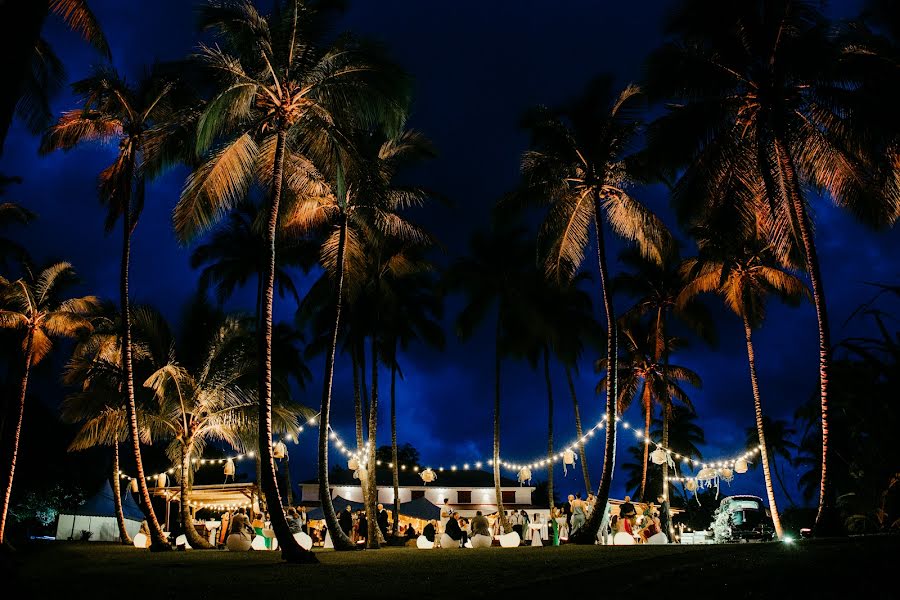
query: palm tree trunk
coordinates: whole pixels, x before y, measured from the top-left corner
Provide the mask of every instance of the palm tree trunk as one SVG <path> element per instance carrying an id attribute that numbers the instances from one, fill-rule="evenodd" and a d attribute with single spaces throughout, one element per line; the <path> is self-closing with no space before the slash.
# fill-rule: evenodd
<path id="1" fill-rule="evenodd" d="M 573 402 L 576 432 L 578 439 L 578 446 L 585 486 L 586 494 L 591 494 L 592 490 L 584 445 L 583 439 L 583 431 L 578 401 L 575 386 L 570 367 L 566 364 L 565 369 L 568 385 Z"/>
<path id="2" fill-rule="evenodd" d="M 659 307 L 657 318 L 655 357 L 657 364 L 661 359 L 664 363 L 663 376 L 668 378 L 669 355 L 666 348 L 666 332 L 665 309 Z M 658 399 L 662 406 L 662 445 L 668 453 L 669 445 L 669 428 L 671 416 L 671 407 L 670 394 L 666 393 L 664 397 Z M 669 464 L 668 459 L 662 464 L 662 493 L 665 502 L 669 502 Z M 666 532 L 670 539 L 673 539 L 670 519 L 670 531 Z"/>
<path id="3" fill-rule="evenodd" d="M 783 537 L 783 531 L 776 503 L 770 470 L 768 454 L 768 447 L 766 443 L 763 425 L 763 417 L 752 339 L 752 331 L 748 317 L 743 314 L 743 321 L 745 332 L 752 388 L 753 392 L 756 423 L 759 442 L 760 453 L 769 504 L 775 530 L 779 539 Z"/>
<path id="4" fill-rule="evenodd" d="M 397 370 L 396 355 L 396 342 L 395 340 L 391 368 L 391 401 L 390 412 L 391 428 L 392 465 L 393 503 L 392 519 L 393 517 L 392 532 L 393 537 L 399 535 L 399 508 L 400 504 L 399 493 L 399 470 L 396 419 L 396 374 Z"/>
<path id="5" fill-rule="evenodd" d="M 171 546 L 162 531 L 152 505 L 142 463 L 134 386 L 129 288 L 130 247 L 132 228 L 130 209 L 130 202 L 126 200 L 126 205 L 123 210 L 123 243 L 120 280 L 120 295 L 122 326 L 122 358 L 123 380 L 125 387 L 125 395 L 126 415 L 128 420 L 130 440 L 135 461 L 136 475 L 141 508 L 147 521 L 151 537 L 150 551 L 170 550 Z"/>
<path id="6" fill-rule="evenodd" d="M 259 348 L 258 353 L 261 368 L 258 384 L 259 411 L 258 418 L 258 441 L 261 466 L 262 486 L 271 523 L 282 552 L 282 559 L 294 563 L 313 563 L 318 561 L 312 553 L 302 548 L 290 532 L 278 488 L 272 445 L 272 354 L 275 259 L 275 240 L 278 223 L 278 215 L 283 179 L 283 167 L 285 151 L 286 135 L 283 129 L 279 129 L 275 149 L 273 176 L 266 236 L 267 259 L 264 265 L 264 299 L 258 337 Z"/>
<path id="7" fill-rule="evenodd" d="M 356 548 L 350 539 L 342 530 L 337 519 L 331 497 L 328 475 L 328 430 L 333 384 L 334 367 L 339 334 L 342 302 L 347 220 L 343 215 L 340 225 L 337 265 L 337 279 L 335 305 L 335 317 L 331 343 L 326 360 L 322 399 L 319 418 L 318 453 L 318 465 L 317 470 L 320 500 L 326 524 L 336 550 L 351 550 Z"/>
<path id="8" fill-rule="evenodd" d="M 354 398 L 356 441 L 358 455 L 361 457 L 364 447 L 363 418 L 362 409 L 362 403 L 360 389 L 360 377 L 359 373 L 360 365 L 357 357 L 357 353 L 354 349 L 351 354 L 354 382 Z"/>
<path id="9" fill-rule="evenodd" d="M 493 457 L 492 461 L 496 503 L 501 526 L 504 533 L 510 532 L 511 528 L 504 512 L 501 487 L 500 458 L 500 438 L 501 376 L 501 355 L 500 344 L 502 329 L 502 320 L 500 314 L 498 316 L 495 344 L 495 396 L 493 422 Z"/>
<path id="10" fill-rule="evenodd" d="M 600 215 L 601 208 L 599 195 L 595 200 L 594 218 L 597 241 L 598 268 L 600 276 L 601 292 L 607 323 L 607 342 L 608 372 L 606 382 L 606 431 L 604 451 L 604 460 L 600 482 L 590 517 L 574 536 L 570 536 L 570 542 L 594 545 L 608 500 L 612 477 L 615 465 L 616 451 L 618 378 L 617 335 L 617 326 L 611 294 L 608 288 L 610 279 L 606 262 L 604 238 Z"/>
<path id="11" fill-rule="evenodd" d="M 548 448 L 547 452 L 548 462 L 547 485 L 549 507 L 553 508 L 554 504 L 553 473 L 553 412 L 554 406 L 549 361 L 549 350 L 545 345 L 544 352 L 544 373 L 548 399 Z"/>
<path id="12" fill-rule="evenodd" d="M 4 497 L 0 517 L 0 545 L 5 542 L 6 525 L 12 490 L 23 419 L 27 386 L 32 362 L 33 330 L 29 329 L 26 339 L 23 372 L 17 409 L 16 426 L 11 441 L 11 455 L 5 483 Z"/>
<path id="13" fill-rule="evenodd" d="M 286 504 L 288 507 L 293 506 L 294 501 L 290 468 L 290 462 L 289 455 L 286 453 L 283 463 L 284 473 L 283 480 L 284 480 Z"/>
<path id="14" fill-rule="evenodd" d="M 663 418 L 662 423 L 662 445 L 668 452 L 669 446 L 669 434 L 672 406 L 671 402 L 667 396 L 663 401 L 662 414 Z M 667 503 L 669 500 L 669 470 L 668 453 L 666 459 L 662 466 L 662 495 Z M 671 532 L 667 532 L 671 538 Z M 668 372 L 667 368 L 664 372 Z"/>
<path id="15" fill-rule="evenodd" d="M 189 545 L 194 549 L 211 549 L 213 546 L 198 533 L 194 525 L 190 509 L 191 477 L 191 458 L 185 451 L 184 444 L 182 450 L 180 477 L 180 516 L 184 534 Z"/>
<path id="16" fill-rule="evenodd" d="M 376 508 L 377 498 L 376 462 L 375 455 L 376 443 L 378 399 L 378 356 L 377 333 L 377 312 L 376 314 L 376 325 L 371 338 L 372 384 L 371 404 L 369 408 L 367 457 L 368 467 L 367 471 L 368 487 L 365 497 L 365 505 L 367 525 L 367 531 L 366 548 L 371 549 L 380 549 L 379 538 L 382 537 L 378 524 Z M 377 285 L 375 302 L 377 302 Z"/>
<path id="17" fill-rule="evenodd" d="M 132 540 L 126 529 L 121 494 L 119 455 L 118 440 L 113 445 L 113 472 L 112 485 L 114 496 L 114 504 L 118 528 L 119 528 L 120 542 L 124 545 L 132 545 Z"/>
<path id="18" fill-rule="evenodd" d="M 641 484 L 638 497 L 645 502 L 645 496 L 648 472 L 649 452 L 649 438 L 651 421 L 652 401 L 652 397 L 651 386 L 645 377 L 642 401 L 645 419 L 644 428 L 644 435 L 642 440 L 643 446 L 643 459 Z"/>
<path id="19" fill-rule="evenodd" d="M 819 363 L 822 451 L 819 504 L 814 529 L 816 535 L 831 535 L 840 532 L 841 526 L 836 511 L 834 495 L 828 467 L 830 463 L 828 383 L 831 357 L 830 330 L 827 312 L 824 289 L 817 252 L 806 209 L 801 193 L 794 163 L 785 144 L 777 136 L 773 142 L 783 183 L 796 226 L 798 227 L 803 245 L 807 270 L 812 288 L 814 306 L 816 310 L 819 339 Z"/>

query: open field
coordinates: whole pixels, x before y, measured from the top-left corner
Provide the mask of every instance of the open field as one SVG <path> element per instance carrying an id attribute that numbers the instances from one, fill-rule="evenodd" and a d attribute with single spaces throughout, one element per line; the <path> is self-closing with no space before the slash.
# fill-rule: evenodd
<path id="1" fill-rule="evenodd" d="M 86 597 L 169 598 L 249 598 L 257 597 L 402 598 L 537 597 L 538 593 L 550 597 L 582 597 L 596 593 L 600 597 L 658 598 L 660 593 L 723 598 L 766 598 L 845 597 L 850 588 L 856 598 L 896 598 L 896 569 L 900 548 L 900 536 L 717 546 L 621 547 L 576 547 L 433 551 L 396 548 L 354 553 L 317 552 L 320 566 L 292 566 L 279 561 L 279 553 L 179 552 L 156 554 L 121 546 L 77 543 L 44 543 L 21 549 L 5 566 L 4 580 L 28 598 Z"/>

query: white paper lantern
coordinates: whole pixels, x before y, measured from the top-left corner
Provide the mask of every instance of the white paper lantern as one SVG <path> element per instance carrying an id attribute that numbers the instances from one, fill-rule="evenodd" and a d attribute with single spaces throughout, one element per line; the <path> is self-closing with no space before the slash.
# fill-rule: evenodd
<path id="1" fill-rule="evenodd" d="M 156 476 L 157 482 L 157 486 L 160 487 L 165 487 L 167 484 L 168 477 L 165 473 L 161 473 Z"/>
<path id="2" fill-rule="evenodd" d="M 278 442 L 273 445 L 273 455 L 275 459 L 284 459 L 287 454 L 287 446 L 281 441 Z"/>
<path id="3" fill-rule="evenodd" d="M 523 484 L 530 481 L 532 477 L 532 473 L 529 467 L 523 467 L 518 473 L 518 480 L 520 484 Z"/>
<path id="4" fill-rule="evenodd" d="M 359 460 L 355 457 L 351 457 L 348 462 L 348 469 L 352 471 L 356 471 L 358 470 L 360 465 Z"/>
<path id="5" fill-rule="evenodd" d="M 232 458 L 228 458 L 225 464 L 224 469 L 224 474 L 227 478 L 228 476 L 234 477 L 236 470 L 235 464 Z"/>
<path id="6" fill-rule="evenodd" d="M 563 461 L 564 465 L 573 466 L 576 460 L 576 454 L 573 450 L 567 449 L 563 454 Z"/>
<path id="7" fill-rule="evenodd" d="M 428 468 L 420 472 L 420 476 L 425 484 L 430 483 L 436 480 L 437 476 L 435 472 L 430 468 Z"/>
<path id="8" fill-rule="evenodd" d="M 707 467 L 700 470 L 696 477 L 697 480 L 701 482 L 706 482 L 711 481 L 717 478 L 717 472 L 715 469 Z"/>
<path id="9" fill-rule="evenodd" d="M 359 467 L 354 473 L 354 479 L 360 480 L 364 480 L 367 476 L 367 472 L 366 468 L 362 467 Z"/>
<path id="10" fill-rule="evenodd" d="M 748 468 L 748 463 L 746 459 L 740 458 L 735 461 L 734 468 L 735 473 L 742 474 L 747 472 Z"/>
<path id="11" fill-rule="evenodd" d="M 719 470 L 719 476 L 727 482 L 731 482 L 734 478 L 734 473 L 732 469 L 728 468 L 723 468 Z"/>
<path id="12" fill-rule="evenodd" d="M 698 488 L 698 483 L 696 479 L 690 477 L 685 483 L 685 489 L 690 492 L 696 492 Z"/>
<path id="13" fill-rule="evenodd" d="M 658 447 L 650 455 L 650 459 L 654 464 L 661 465 L 666 462 L 666 452 L 662 448 Z"/>

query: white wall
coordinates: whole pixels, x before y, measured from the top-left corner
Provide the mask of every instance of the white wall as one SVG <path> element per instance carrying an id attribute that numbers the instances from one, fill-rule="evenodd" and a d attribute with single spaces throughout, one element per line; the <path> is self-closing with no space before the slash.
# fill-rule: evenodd
<path id="1" fill-rule="evenodd" d="M 114 542 L 119 540 L 119 531 L 116 517 L 92 517 L 77 515 L 60 514 L 58 521 L 56 536 L 56 540 L 66 540 L 70 539 L 81 540 L 81 530 L 87 530 L 93 532 L 90 541 Z M 140 522 L 126 519 L 125 526 L 130 536 L 134 537 L 140 531 Z"/>
<path id="2" fill-rule="evenodd" d="M 426 498 L 436 505 L 442 505 L 444 498 L 449 498 L 450 505 L 457 504 L 457 491 L 472 491 L 472 504 L 493 504 L 495 500 L 495 493 L 493 488 L 451 488 L 434 485 L 432 486 L 412 487 L 399 489 L 400 503 L 411 501 L 413 490 L 424 490 Z M 348 500 L 356 502 L 363 502 L 362 493 L 360 486 L 332 486 L 332 497 L 340 496 Z M 533 487 L 502 487 L 502 491 L 516 491 L 516 504 L 530 504 Z M 305 484 L 301 486 L 302 501 L 318 501 L 318 486 L 314 484 Z M 386 504 L 393 504 L 393 487 L 383 487 L 378 489 L 378 502 Z"/>

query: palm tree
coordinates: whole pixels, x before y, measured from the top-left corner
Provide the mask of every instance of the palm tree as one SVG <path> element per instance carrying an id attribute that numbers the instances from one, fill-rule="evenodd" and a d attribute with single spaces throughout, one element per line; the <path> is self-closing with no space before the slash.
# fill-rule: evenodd
<path id="1" fill-rule="evenodd" d="M 620 260 L 631 269 L 620 274 L 612 281 L 615 291 L 630 295 L 635 299 L 632 307 L 623 315 L 628 319 L 644 317 L 651 317 L 655 342 L 653 358 L 656 363 L 668 363 L 669 357 L 664 340 L 668 338 L 668 326 L 672 315 L 710 344 L 715 340 L 714 324 L 705 305 L 695 299 L 676 309 L 676 300 L 685 283 L 680 271 L 680 259 L 674 251 L 660 263 L 648 260 L 632 250 L 627 250 L 620 255 Z M 662 407 L 662 429 L 661 442 L 664 448 L 669 448 L 669 435 L 668 426 L 673 406 L 664 399 L 659 401 Z M 669 465 L 666 461 L 662 466 L 662 494 L 668 501 L 668 473 Z"/>
<path id="2" fill-rule="evenodd" d="M 783 481 L 783 476 L 776 463 L 776 456 L 781 456 L 789 465 L 794 466 L 794 456 L 799 450 L 799 446 L 790 439 L 797 432 L 784 419 L 773 420 L 766 414 L 763 418 L 763 428 L 766 445 L 766 455 L 771 458 L 771 470 L 774 474 L 784 494 L 791 506 L 796 506 Z M 753 450 L 759 447 L 760 439 L 757 427 L 747 428 L 747 450 Z M 756 463 L 750 465 L 755 468 Z"/>
<path id="3" fill-rule="evenodd" d="M 479 324 L 488 319 L 490 314 L 495 316 L 494 333 L 495 350 L 494 357 L 495 380 L 493 422 L 493 456 L 491 462 L 494 478 L 496 502 L 502 526 L 507 533 L 512 529 L 504 515 L 500 479 L 500 419 L 501 397 L 501 360 L 508 350 L 507 336 L 524 322 L 521 318 L 521 302 L 527 288 L 526 276 L 533 267 L 533 249 L 523 240 L 523 231 L 519 229 L 498 229 L 488 233 L 476 233 L 471 240 L 469 256 L 459 259 L 452 264 L 445 274 L 445 286 L 450 290 L 459 290 L 466 294 L 468 300 L 456 319 L 457 334 L 464 339 L 471 338 Z"/>
<path id="4" fill-rule="evenodd" d="M 314 165 L 325 167 L 348 152 L 341 129 L 351 123 L 367 126 L 383 122 L 396 128 L 405 109 L 405 90 L 392 68 L 367 45 L 345 35 L 332 44 L 323 35 L 326 14 L 319 13 L 302 1 L 278 2 L 272 15 L 262 16 L 249 0 L 211 2 L 201 9 L 201 25 L 215 36 L 216 46 L 201 45 L 197 58 L 217 80 L 218 90 L 197 121 L 197 151 L 208 156 L 189 177 L 173 216 L 177 236 L 186 242 L 211 227 L 225 213 L 241 202 L 254 178 L 269 191 L 266 203 L 266 253 L 264 263 L 259 336 L 261 367 L 259 382 L 259 440 L 264 490 L 273 526 L 285 559 L 294 562 L 315 562 L 313 555 L 303 550 L 289 532 L 276 483 L 276 471 L 271 450 L 271 371 L 275 249 L 282 200 L 300 199 L 301 210 L 330 194 L 326 182 Z M 328 526 L 339 548 L 350 544 L 338 527 L 328 500 L 324 504 Z M 320 446 L 327 443 L 328 409 L 320 415 Z M 330 395 L 331 371 L 326 367 L 325 395 Z M 346 190 L 339 184 L 336 196 L 346 201 Z M 327 465 L 320 456 L 320 471 L 324 468 L 327 485 Z M 336 209 L 338 201 L 327 204 Z"/>
<path id="5" fill-rule="evenodd" d="M 695 462 L 702 459 L 702 453 L 698 448 L 706 443 L 705 436 L 703 429 L 695 423 L 697 416 L 695 412 L 684 406 L 673 405 L 669 417 L 670 422 L 668 427 L 669 433 L 669 444 L 667 448 L 687 459 Z M 651 439 L 662 439 L 663 423 L 658 419 L 653 422 L 654 427 L 651 432 Z M 682 500 L 686 504 L 687 500 L 682 487 Z"/>
<path id="6" fill-rule="evenodd" d="M 636 111 L 640 92 L 636 86 L 629 85 L 618 95 L 612 93 L 611 78 L 601 78 L 593 81 L 581 98 L 562 110 L 535 109 L 526 116 L 524 124 L 532 133 L 532 147 L 522 158 L 523 185 L 521 189 L 505 200 L 504 205 L 519 206 L 531 203 L 550 206 L 538 237 L 539 254 L 549 276 L 561 279 L 571 278 L 582 266 L 594 229 L 602 298 L 607 324 L 607 356 L 612 357 L 612 376 L 607 379 L 606 406 L 610 424 L 607 428 L 603 470 L 596 498 L 597 505 L 603 506 L 607 500 L 615 461 L 616 411 L 615 399 L 618 395 L 616 376 L 617 344 L 616 319 L 609 287 L 610 275 L 607 266 L 603 223 L 607 222 L 615 233 L 635 243 L 644 255 L 658 261 L 670 250 L 671 242 L 663 223 L 628 193 L 631 180 L 626 154 L 640 126 Z M 574 541 L 593 544 L 604 511 L 596 510 Z"/>
<path id="7" fill-rule="evenodd" d="M 246 439 L 253 440 L 252 432 L 257 429 L 258 403 L 251 386 L 242 385 L 248 369 L 253 367 L 253 345 L 248 343 L 239 319 L 229 317 L 216 327 L 207 342 L 202 362 L 199 367 L 190 371 L 176 360 L 174 341 L 170 338 L 167 325 L 160 319 L 145 319 L 148 328 L 143 333 L 161 340 L 150 346 L 169 350 L 164 355 L 151 357 L 157 368 L 143 385 L 153 391 L 158 404 L 145 418 L 153 438 L 171 439 L 166 452 L 173 465 L 177 465 L 180 488 L 179 500 L 182 523 L 189 545 L 194 548 L 212 548 L 194 527 L 190 506 L 191 483 L 198 458 L 210 441 L 223 442 L 238 452 L 244 452 Z M 313 411 L 282 405 L 273 410 L 273 430 L 282 434 L 297 431 L 298 415 L 311 416 Z"/>
<path id="8" fill-rule="evenodd" d="M 35 214 L 14 201 L 1 201 L 0 206 L 0 230 L 4 230 L 12 225 L 26 225 L 36 218 Z M 29 262 L 28 254 L 24 247 L 13 240 L 3 236 L 0 240 L 0 266 L 6 266 L 6 259 L 11 258 L 17 259 L 21 263 Z M 21 183 L 21 178 L 7 177 L 0 175 L 0 198 L 6 195 L 6 186 L 12 183 Z"/>
<path id="9" fill-rule="evenodd" d="M 6 479 L 2 509 L 0 513 L 0 544 L 4 539 L 5 529 L 12 489 L 24 411 L 29 374 L 32 366 L 36 365 L 51 351 L 53 337 L 74 337 L 82 332 L 91 331 L 89 316 L 100 305 L 96 297 L 88 296 L 65 299 L 59 298 L 76 276 L 72 265 L 63 262 L 54 264 L 41 271 L 36 277 L 28 270 L 26 277 L 12 282 L 0 277 L 0 288 L 2 292 L 2 306 L 0 310 L 0 328 L 19 331 L 22 335 L 23 363 L 17 410 L 17 418 L 12 440 L 12 451 Z"/>
<path id="10" fill-rule="evenodd" d="M 33 133 L 39 134 L 53 121 L 49 105 L 51 99 L 60 89 L 65 78 L 65 72 L 62 63 L 46 40 L 41 37 L 41 31 L 47 18 L 51 14 L 61 19 L 67 28 L 77 33 L 108 58 L 110 53 L 106 39 L 86 0 L 34 0 L 27 2 L 4 2 L 0 9 L 0 52 L 5 58 L 7 79 L 0 97 L 0 155 L 2 155 L 4 142 L 14 116 L 18 116 Z"/>
<path id="11" fill-rule="evenodd" d="M 152 507 L 143 469 L 134 396 L 129 278 L 131 238 L 144 206 L 146 179 L 162 172 L 171 163 L 164 144 L 169 129 L 166 122 L 175 112 L 175 84 L 158 73 L 150 73 L 133 87 L 112 68 L 99 67 L 87 78 L 73 84 L 73 90 L 82 97 L 82 107 L 65 112 L 44 136 L 40 150 L 45 153 L 59 149 L 68 150 L 87 142 L 118 143 L 118 153 L 114 162 L 99 175 L 100 202 L 108 205 L 106 228 L 110 232 L 121 216 L 123 236 L 120 279 L 120 293 L 124 390 L 130 426 L 130 440 L 135 458 L 141 508 L 149 525 L 151 537 L 151 550 L 163 550 L 169 547 Z"/>
<path id="12" fill-rule="evenodd" d="M 756 419 L 756 427 L 769 503 L 777 535 L 781 537 L 783 533 L 774 496 L 764 426 L 763 413 L 751 331 L 764 320 L 766 296 L 772 293 L 787 301 L 798 300 L 807 290 L 798 278 L 787 271 L 775 260 L 768 246 L 763 246 L 755 232 L 748 236 L 735 233 L 732 226 L 695 229 L 699 252 L 698 257 L 685 260 L 681 270 L 688 282 L 677 299 L 678 305 L 701 293 L 712 292 L 720 294 L 728 308 L 741 318 L 744 327 Z"/>
<path id="13" fill-rule="evenodd" d="M 828 377 L 831 347 L 823 280 L 812 229 L 805 186 L 823 190 L 837 203 L 871 226 L 890 226 L 900 215 L 900 183 L 889 147 L 896 139 L 896 128 L 866 114 L 868 86 L 851 68 L 853 63 L 829 34 L 831 29 L 815 4 L 800 0 L 753 0 L 737 3 L 723 3 L 712 0 L 684 1 L 666 24 L 672 40 L 651 56 L 648 70 L 650 96 L 667 101 L 667 113 L 656 123 L 649 136 L 656 160 L 667 166 L 686 167 L 675 186 L 676 201 L 684 206 L 721 204 L 730 187 L 724 184 L 730 176 L 761 183 L 775 227 L 769 239 L 778 258 L 784 260 L 794 246 L 802 250 L 818 320 L 822 456 L 821 480 L 816 528 L 821 533 L 835 530 L 834 500 L 829 477 Z"/>
<path id="14" fill-rule="evenodd" d="M 624 342 L 619 363 L 620 392 L 617 404 L 617 411 L 624 413 L 636 397 L 640 398 L 644 419 L 644 432 L 639 437 L 643 442 L 642 474 L 638 497 L 645 500 L 653 403 L 664 406 L 678 402 L 693 411 L 693 406 L 687 394 L 680 385 L 686 383 L 698 388 L 703 384 L 698 374 L 686 367 L 659 362 L 655 357 L 659 342 L 654 329 L 645 327 L 637 321 L 623 321 L 619 326 Z M 609 362 L 605 357 L 596 362 L 596 371 L 603 374 L 597 386 L 598 394 L 605 388 L 609 375 Z M 666 355 L 681 345 L 681 341 L 676 338 L 669 338 L 663 341 L 662 353 Z"/>

